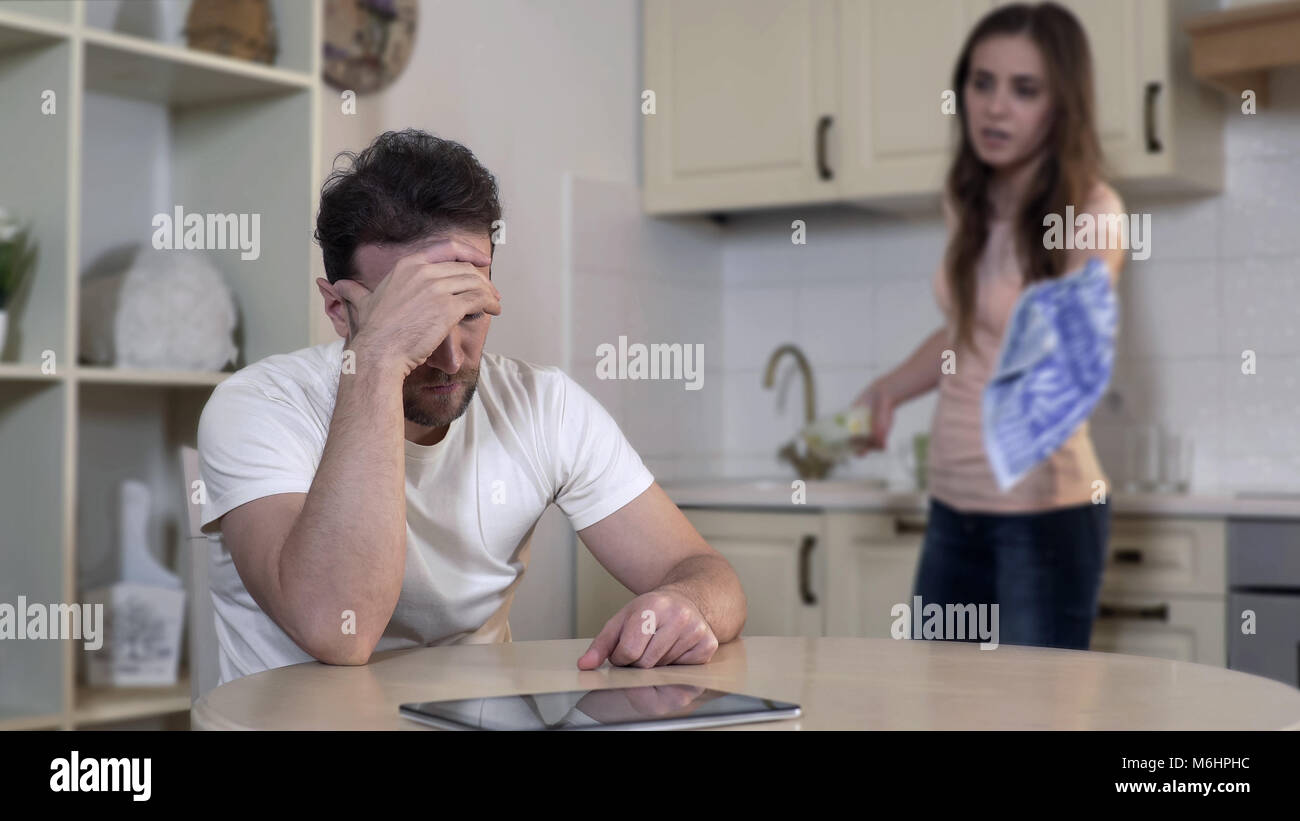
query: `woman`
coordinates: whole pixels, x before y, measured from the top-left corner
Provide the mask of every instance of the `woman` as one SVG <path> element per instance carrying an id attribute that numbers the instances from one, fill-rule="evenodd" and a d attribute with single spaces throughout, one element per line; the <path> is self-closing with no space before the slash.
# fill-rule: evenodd
<path id="1" fill-rule="evenodd" d="M 1122 247 L 1099 250 L 1054 250 L 1044 247 L 1044 216 L 1086 212 L 1122 215 L 1123 203 L 1101 179 L 1101 156 L 1094 115 L 1091 57 L 1085 33 L 1073 15 L 1055 3 L 1004 5 L 983 18 L 969 35 L 954 70 L 961 140 L 947 177 L 942 205 L 949 236 L 945 259 L 934 277 L 934 293 L 947 321 L 903 363 L 871 384 L 856 401 L 872 408 L 872 434 L 858 441 L 858 454 L 885 447 L 894 407 L 937 387 L 940 392 L 931 428 L 928 460 L 929 518 L 913 592 L 926 604 L 998 604 L 999 642 L 1087 649 L 1095 616 L 1109 529 L 1109 503 L 1095 503 L 1098 479 L 1108 496 L 1110 484 L 1097 459 L 1085 420 L 1061 447 L 1006 492 L 999 491 L 982 442 L 981 397 L 995 367 L 1009 316 L 1025 285 L 1076 271 L 1091 256 L 1102 257 L 1115 287 L 1125 254 Z M 940 372 L 946 350 L 956 372 Z"/>

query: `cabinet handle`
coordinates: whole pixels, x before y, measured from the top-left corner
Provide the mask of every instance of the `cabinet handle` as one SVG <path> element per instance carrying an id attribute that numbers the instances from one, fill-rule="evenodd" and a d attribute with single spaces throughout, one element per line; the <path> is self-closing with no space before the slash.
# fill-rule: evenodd
<path id="1" fill-rule="evenodd" d="M 1141 564 L 1143 560 L 1141 549 L 1131 548 L 1124 548 L 1122 549 L 1116 549 L 1113 554 L 1113 561 L 1117 564 Z"/>
<path id="2" fill-rule="evenodd" d="M 819 175 L 822 180 L 832 180 L 833 172 L 828 163 L 826 142 L 827 134 L 833 122 L 833 118 L 829 115 L 823 115 L 818 121 L 816 133 L 816 159 Z"/>
<path id="3" fill-rule="evenodd" d="M 1146 146 L 1148 153 L 1158 153 L 1162 151 L 1162 144 L 1156 133 L 1156 99 L 1161 89 L 1161 82 L 1148 82 L 1145 89 L 1144 113 Z"/>
<path id="4" fill-rule="evenodd" d="M 811 554 L 816 544 L 816 537 L 810 534 L 804 536 L 800 547 L 799 560 L 799 581 L 802 600 L 805 605 L 817 605 L 817 598 L 811 589 L 810 578 L 810 564 Z"/>
<path id="5" fill-rule="evenodd" d="M 924 534 L 927 528 L 925 520 L 918 521 L 899 518 L 894 518 L 894 531 L 895 535 L 913 534 Z"/>
<path id="6" fill-rule="evenodd" d="M 1098 614 L 1099 618 L 1112 618 L 1119 619 L 1123 618 L 1149 620 L 1168 621 L 1169 609 L 1167 603 L 1149 607 L 1135 606 L 1124 606 L 1100 604 Z"/>

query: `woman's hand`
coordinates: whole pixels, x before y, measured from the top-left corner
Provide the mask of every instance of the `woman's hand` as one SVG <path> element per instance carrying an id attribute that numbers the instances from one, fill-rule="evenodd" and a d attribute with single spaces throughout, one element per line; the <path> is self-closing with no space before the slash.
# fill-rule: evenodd
<path id="1" fill-rule="evenodd" d="M 888 435 L 892 422 L 893 410 L 896 404 L 883 381 L 878 379 L 869 385 L 853 402 L 853 406 L 866 406 L 870 412 L 871 431 L 867 436 L 850 438 L 850 444 L 857 456 L 862 456 L 873 450 L 882 450 L 886 448 Z"/>

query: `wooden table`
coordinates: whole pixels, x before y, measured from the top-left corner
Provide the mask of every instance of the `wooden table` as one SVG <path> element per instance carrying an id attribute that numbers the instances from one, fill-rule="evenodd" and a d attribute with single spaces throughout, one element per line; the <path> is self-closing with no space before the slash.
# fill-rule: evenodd
<path id="1" fill-rule="evenodd" d="M 266 671 L 218 686 L 194 704 L 191 714 L 194 729 L 282 729 L 419 730 L 432 729 L 397 715 L 400 703 L 524 693 L 680 683 L 717 688 L 801 704 L 802 718 L 718 729 L 942 729 L 1217 730 L 1300 729 L 1300 690 L 1265 678 L 1212 666 L 1124 655 L 1003 645 L 991 651 L 966 643 L 847 638 L 746 637 L 720 647 L 711 663 L 642 669 L 603 667 L 593 671 L 578 671 L 576 661 L 591 641 L 584 639 L 413 648 L 376 654 L 368 665 L 349 667 L 308 663 Z"/>

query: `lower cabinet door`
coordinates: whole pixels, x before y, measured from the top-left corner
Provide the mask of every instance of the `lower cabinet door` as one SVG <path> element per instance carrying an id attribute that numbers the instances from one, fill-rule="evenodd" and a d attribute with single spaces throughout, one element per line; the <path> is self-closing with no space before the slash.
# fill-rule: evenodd
<path id="1" fill-rule="evenodd" d="M 1225 603 L 1223 598 L 1145 597 L 1123 596 L 1103 593 L 1091 640 L 1090 650 L 1154 657 L 1222 666 L 1226 665 L 1225 624 Z"/>
<path id="2" fill-rule="evenodd" d="M 833 570 L 829 583 L 829 607 L 827 613 L 827 635 L 878 638 L 891 638 L 891 628 L 896 619 L 893 612 L 896 605 L 904 604 L 911 609 L 913 583 L 924 538 L 925 518 L 920 514 L 858 513 L 830 513 L 826 515 L 830 566 Z"/>
<path id="3" fill-rule="evenodd" d="M 730 511 L 683 509 L 685 514 L 707 542 L 727 559 L 737 574 L 747 596 L 747 617 L 741 636 L 822 636 L 824 629 L 826 566 L 825 534 L 822 515 L 803 513 L 736 512 Z"/>

